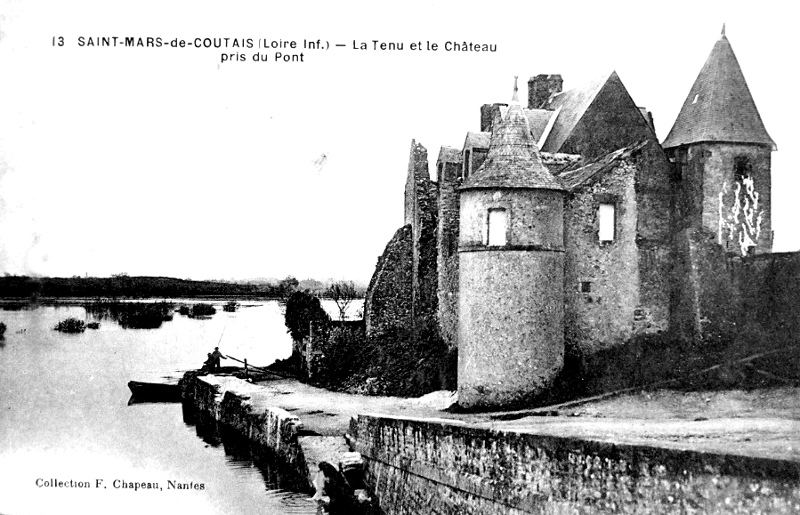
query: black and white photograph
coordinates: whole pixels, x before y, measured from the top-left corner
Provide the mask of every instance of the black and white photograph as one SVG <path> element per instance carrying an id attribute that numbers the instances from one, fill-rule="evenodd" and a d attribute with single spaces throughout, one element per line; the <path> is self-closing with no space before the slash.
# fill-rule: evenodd
<path id="1" fill-rule="evenodd" d="M 0 515 L 190 513 L 198 515 L 399 515 L 800 513 L 800 201 L 800 112 L 796 5 L 780 1 L 565 2 L 304 1 L 0 0 Z"/>

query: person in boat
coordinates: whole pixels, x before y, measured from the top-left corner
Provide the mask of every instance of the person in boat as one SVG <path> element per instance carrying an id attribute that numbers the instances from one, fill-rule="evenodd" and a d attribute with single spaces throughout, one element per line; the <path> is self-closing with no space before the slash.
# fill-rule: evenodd
<path id="1" fill-rule="evenodd" d="M 201 368 L 201 372 L 207 373 L 213 370 L 215 360 L 212 356 L 212 353 L 207 353 L 207 359 L 203 364 Z"/>
<path id="2" fill-rule="evenodd" d="M 211 368 L 213 370 L 217 370 L 217 371 L 221 369 L 221 365 L 220 360 L 223 359 L 228 359 L 220 352 L 218 347 L 215 347 L 214 352 L 210 355 L 213 360 Z"/>

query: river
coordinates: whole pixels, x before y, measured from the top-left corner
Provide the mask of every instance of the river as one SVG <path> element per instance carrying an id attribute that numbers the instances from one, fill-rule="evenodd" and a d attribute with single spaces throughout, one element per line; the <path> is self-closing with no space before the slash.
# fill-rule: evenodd
<path id="1" fill-rule="evenodd" d="M 278 302 L 246 302 L 234 313 L 221 311 L 206 321 L 178 315 L 157 329 L 124 329 L 112 320 L 101 320 L 100 329 L 65 335 L 52 328 L 67 316 L 93 321 L 83 308 L 43 306 L 20 310 L 0 310 L 0 321 L 8 326 L 0 350 L 0 513 L 9 515 L 79 511 L 83 513 L 147 513 L 190 512 L 194 514 L 316 514 L 316 506 L 307 495 L 285 491 L 272 463 L 254 463 L 240 446 L 209 436 L 182 415 L 181 404 L 129 404 L 128 380 L 176 379 L 186 370 L 199 367 L 213 347 L 255 365 L 266 365 L 291 353 L 291 343 Z M 148 484 L 155 488 L 135 488 L 135 483 Z"/>

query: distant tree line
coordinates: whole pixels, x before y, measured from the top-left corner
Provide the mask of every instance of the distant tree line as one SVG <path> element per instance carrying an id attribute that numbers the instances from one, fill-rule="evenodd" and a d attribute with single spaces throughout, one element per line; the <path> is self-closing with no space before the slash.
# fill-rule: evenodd
<path id="1" fill-rule="evenodd" d="M 242 297 L 285 299 L 298 289 L 300 282 L 295 278 L 290 276 L 276 282 L 239 283 L 216 281 L 197 281 L 165 277 L 137 276 L 129 276 L 125 274 L 118 274 L 108 278 L 75 276 L 70 278 L 48 277 L 10 276 L 0 277 L 0 297 L 9 298 L 68 297 L 148 298 Z"/>

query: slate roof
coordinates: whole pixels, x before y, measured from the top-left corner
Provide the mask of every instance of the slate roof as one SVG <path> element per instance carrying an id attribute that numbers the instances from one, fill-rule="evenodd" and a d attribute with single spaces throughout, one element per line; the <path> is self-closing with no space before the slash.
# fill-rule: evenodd
<path id="1" fill-rule="evenodd" d="M 479 168 L 466 180 L 461 189 L 487 188 L 519 188 L 563 190 L 562 186 L 543 164 L 536 143 L 532 137 L 527 116 L 516 100 L 510 105 L 504 118 L 495 126 L 491 136 L 487 158 Z"/>
<path id="2" fill-rule="evenodd" d="M 466 138 L 464 147 L 466 148 L 470 147 L 477 148 L 481 148 L 488 149 L 490 143 L 491 137 L 491 133 L 487 132 L 468 132 Z"/>
<path id="3" fill-rule="evenodd" d="M 549 134 L 541 149 L 546 152 L 559 152 L 561 148 L 605 84 L 609 81 L 614 80 L 621 82 L 615 71 L 609 75 L 605 75 L 593 81 L 581 88 L 572 89 L 552 96 L 546 103 L 547 108 L 551 110 L 561 109 Z"/>
<path id="4" fill-rule="evenodd" d="M 776 151 L 776 145 L 767 133 L 733 50 L 724 33 L 716 43 L 690 91 L 670 132 L 663 144 L 664 149 L 692 143 L 713 141 L 764 144 Z"/>
<path id="5" fill-rule="evenodd" d="M 578 189 L 589 182 L 594 178 L 614 168 L 618 162 L 631 156 L 646 145 L 648 141 L 641 141 L 627 146 L 609 153 L 601 157 L 589 164 L 573 169 L 568 169 L 558 174 L 558 178 L 568 191 L 574 191 Z"/>
<path id="6" fill-rule="evenodd" d="M 461 151 L 455 148 L 446 146 L 442 146 L 437 159 L 437 163 L 441 162 L 442 163 L 448 162 L 451 163 L 461 163 Z"/>

